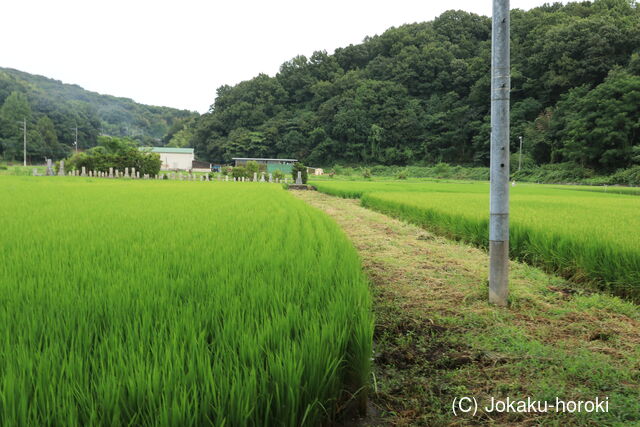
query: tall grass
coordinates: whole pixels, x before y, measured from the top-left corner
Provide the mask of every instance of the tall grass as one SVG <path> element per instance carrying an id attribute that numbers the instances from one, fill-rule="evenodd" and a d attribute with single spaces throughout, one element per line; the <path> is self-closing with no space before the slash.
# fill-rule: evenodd
<path id="1" fill-rule="evenodd" d="M 368 286 L 362 274 L 357 253 L 333 221 L 289 195 L 277 185 L 162 181 L 125 181 L 70 178 L 1 177 L 0 182 L 0 418 L 0 425 L 149 425 L 284 426 L 315 425 L 334 416 L 336 407 L 367 383 L 371 353 L 372 324 Z"/>
<path id="2" fill-rule="evenodd" d="M 582 191 L 563 191 L 547 187 L 517 187 L 512 190 L 511 209 L 510 252 L 511 256 L 559 273 L 576 281 L 592 283 L 619 295 L 640 301 L 640 240 L 637 233 L 640 228 L 640 201 L 637 197 L 599 193 L 586 193 Z M 483 247 L 488 247 L 488 220 L 489 196 L 486 190 L 480 193 L 432 192 L 392 192 L 365 193 L 360 200 L 364 206 L 408 220 L 454 238 L 464 240 Z"/>

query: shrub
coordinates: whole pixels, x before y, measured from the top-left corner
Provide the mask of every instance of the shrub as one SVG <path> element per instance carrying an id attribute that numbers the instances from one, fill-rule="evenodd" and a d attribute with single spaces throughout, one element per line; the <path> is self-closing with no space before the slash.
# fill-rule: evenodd
<path id="1" fill-rule="evenodd" d="M 70 170 L 74 169 L 79 170 L 84 166 L 87 171 L 94 170 L 108 172 L 110 167 L 122 171 L 126 168 L 134 168 L 142 174 L 156 175 L 160 171 L 161 163 L 159 155 L 148 151 L 140 150 L 134 141 L 114 137 L 100 136 L 98 140 L 99 145 L 84 152 L 76 153 L 65 161 L 65 167 Z"/>
<path id="2" fill-rule="evenodd" d="M 451 171 L 451 167 L 448 163 L 440 162 L 433 167 L 433 171 L 437 178 L 447 178 Z"/>
<path id="3" fill-rule="evenodd" d="M 246 168 L 242 166 L 237 166 L 232 169 L 232 174 L 233 178 L 241 178 L 245 177 L 246 178 L 249 176 Z"/>
<path id="4" fill-rule="evenodd" d="M 636 186 L 640 185 L 640 166 L 636 166 L 626 169 L 621 169 L 609 177 L 609 184 L 629 185 Z"/>
<path id="5" fill-rule="evenodd" d="M 567 162 L 566 163 L 546 164 L 536 168 L 528 169 L 524 169 L 519 172 L 512 173 L 512 179 L 526 181 L 545 183 L 577 183 L 583 180 L 594 177 L 595 174 L 593 170 L 585 168 L 575 163 Z"/>
<path id="6" fill-rule="evenodd" d="M 367 179 L 371 179 L 372 173 L 371 175 L 371 170 L 368 168 L 363 168 L 362 172 L 363 178 Z"/>
<path id="7" fill-rule="evenodd" d="M 306 185 L 308 178 L 308 172 L 307 167 L 303 164 L 299 162 L 295 162 L 292 168 L 292 174 L 294 181 L 294 183 L 297 178 L 298 172 L 300 170 L 301 174 L 302 183 Z"/>
<path id="8" fill-rule="evenodd" d="M 247 172 L 247 177 L 251 178 L 252 179 L 255 172 L 255 174 L 259 174 L 260 170 L 260 165 L 255 161 L 249 161 L 247 162 L 246 163 L 245 168 Z"/>
<path id="9" fill-rule="evenodd" d="M 334 168 L 335 172 L 339 175 L 350 176 L 353 174 L 353 169 L 349 167 L 343 167 L 339 165 L 335 165 Z"/>

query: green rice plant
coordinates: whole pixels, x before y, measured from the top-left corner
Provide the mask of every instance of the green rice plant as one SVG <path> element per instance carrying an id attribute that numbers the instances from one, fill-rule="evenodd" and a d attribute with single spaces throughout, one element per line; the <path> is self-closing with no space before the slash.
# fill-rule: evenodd
<path id="1" fill-rule="evenodd" d="M 512 188 L 510 224 L 510 252 L 511 256 L 559 273 L 578 282 L 593 283 L 601 288 L 631 299 L 640 300 L 640 242 L 637 232 L 640 228 L 640 199 L 634 196 L 576 191 L 563 191 L 548 187 L 519 186 Z M 442 234 L 484 247 L 488 247 L 489 192 L 389 192 L 365 193 L 360 200 L 364 206 L 413 222 Z"/>
<path id="2" fill-rule="evenodd" d="M 362 406 L 370 371 L 372 324 L 370 293 L 354 248 L 332 219 L 287 194 L 279 185 L 248 183 L 113 180 L 63 177 L 0 177 L 0 426 L 34 425 L 283 426 L 317 425 L 336 416 L 336 409 L 354 394 Z"/>
<path id="3" fill-rule="evenodd" d="M 614 194 L 640 195 L 640 187 L 609 186 L 564 186 L 565 188 L 573 190 L 583 191 L 600 192 Z M 559 186 L 558 188 L 563 188 Z"/>
<path id="4" fill-rule="evenodd" d="M 488 191 L 489 183 L 480 183 L 472 181 L 438 181 L 431 179 L 422 179 L 418 180 L 414 179 L 407 180 L 403 180 L 389 181 L 316 181 L 312 182 L 318 191 L 331 195 L 346 198 L 361 198 L 365 193 L 376 192 L 388 192 L 403 191 L 430 192 L 434 191 L 443 192 L 477 192 Z"/>

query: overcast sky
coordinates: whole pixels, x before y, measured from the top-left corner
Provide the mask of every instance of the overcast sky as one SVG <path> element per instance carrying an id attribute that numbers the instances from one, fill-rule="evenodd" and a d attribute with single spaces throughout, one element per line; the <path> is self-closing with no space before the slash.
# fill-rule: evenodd
<path id="1" fill-rule="evenodd" d="M 315 50 L 325 50 L 331 54 L 335 48 L 361 42 L 364 37 L 382 33 L 387 28 L 407 23 L 427 21 L 450 9 L 458 9 L 490 16 L 492 2 L 488 0 L 450 0 L 446 1 L 412 0 L 325 0 L 321 1 L 287 0 L 256 1 L 236 0 L 219 1 L 193 0 L 3 0 L 0 6 L 0 65 L 73 83 L 92 91 L 131 98 L 138 102 L 206 112 L 214 100 L 216 88 L 224 84 L 232 85 L 261 73 L 275 74 L 283 62 L 299 54 L 310 56 Z M 511 0 L 511 8 L 528 9 L 546 3 L 541 0 Z"/>

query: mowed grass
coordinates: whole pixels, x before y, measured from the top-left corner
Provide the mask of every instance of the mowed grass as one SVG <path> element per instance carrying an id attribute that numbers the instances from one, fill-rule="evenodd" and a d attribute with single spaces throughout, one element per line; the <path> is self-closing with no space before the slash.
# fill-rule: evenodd
<path id="1" fill-rule="evenodd" d="M 369 291 L 356 251 L 331 219 L 288 194 L 275 184 L 133 181 L 55 177 L 1 177 L 0 186 L 0 425 L 150 425 L 283 426 L 316 425 L 335 416 L 336 409 L 355 401 L 363 405 L 370 368 L 372 329 Z"/>
<path id="2" fill-rule="evenodd" d="M 622 296 L 640 300 L 640 239 L 637 234 L 640 227 L 640 200 L 637 196 L 575 190 L 569 187 L 534 185 L 517 185 L 511 188 L 510 243 L 511 256 L 560 274 L 575 281 L 596 286 Z M 488 247 L 489 183 L 445 183 L 351 182 L 318 184 L 319 191 L 346 197 L 359 197 L 363 206 L 410 221 L 447 236 L 473 243 L 484 248 Z"/>

